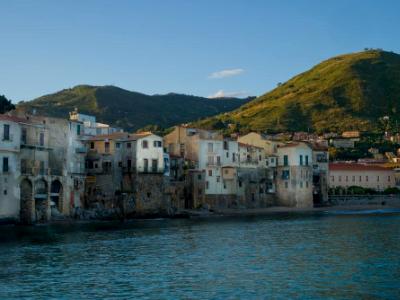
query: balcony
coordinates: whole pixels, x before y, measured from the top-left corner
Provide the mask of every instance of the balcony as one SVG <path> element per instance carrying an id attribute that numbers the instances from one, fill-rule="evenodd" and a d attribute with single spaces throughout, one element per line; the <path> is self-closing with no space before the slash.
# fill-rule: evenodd
<path id="1" fill-rule="evenodd" d="M 221 166 L 221 162 L 219 161 L 220 162 L 216 161 L 218 162 L 207 162 L 206 165 L 211 167 L 215 166 L 213 167 L 217 166 Z"/>

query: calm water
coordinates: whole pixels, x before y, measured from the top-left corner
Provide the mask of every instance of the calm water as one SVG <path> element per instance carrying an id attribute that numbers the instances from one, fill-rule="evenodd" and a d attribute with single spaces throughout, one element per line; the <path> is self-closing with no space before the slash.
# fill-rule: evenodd
<path id="1" fill-rule="evenodd" d="M 72 228 L 64 226 L 41 226 L 34 228 L 0 228 L 0 299 L 34 298 L 93 299 L 135 298 L 156 299 L 276 299 L 300 298 L 313 299 L 329 298 L 334 299 L 400 299 L 400 213 L 357 214 L 356 215 L 319 213 L 315 214 L 285 214 L 263 217 L 239 218 L 227 218 L 215 220 L 156 220 L 138 221 L 123 225 L 117 224 L 77 225 Z"/>

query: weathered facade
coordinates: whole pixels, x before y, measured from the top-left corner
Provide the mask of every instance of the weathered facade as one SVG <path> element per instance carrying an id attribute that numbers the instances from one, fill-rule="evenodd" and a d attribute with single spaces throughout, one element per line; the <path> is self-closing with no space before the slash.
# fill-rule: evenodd
<path id="1" fill-rule="evenodd" d="M 312 150 L 306 143 L 296 142 L 279 146 L 277 150 L 278 159 L 277 174 L 277 179 L 276 183 L 277 187 L 277 199 L 278 205 L 296 207 L 313 207 L 313 183 L 312 154 Z"/>

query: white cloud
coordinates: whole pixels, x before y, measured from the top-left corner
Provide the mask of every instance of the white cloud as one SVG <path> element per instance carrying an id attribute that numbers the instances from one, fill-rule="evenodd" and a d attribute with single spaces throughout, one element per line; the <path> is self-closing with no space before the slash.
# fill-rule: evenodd
<path id="1" fill-rule="evenodd" d="M 244 72 L 244 70 L 240 68 L 235 68 L 237 69 L 229 69 L 223 70 L 216 72 L 213 73 L 208 76 L 209 79 L 220 79 L 229 77 L 236 76 Z"/>
<path id="2" fill-rule="evenodd" d="M 232 97 L 243 97 L 248 96 L 248 93 L 245 91 L 229 92 L 225 92 L 224 90 L 220 90 L 215 93 L 211 95 L 210 95 L 207 97 L 211 99 L 215 98 Z"/>

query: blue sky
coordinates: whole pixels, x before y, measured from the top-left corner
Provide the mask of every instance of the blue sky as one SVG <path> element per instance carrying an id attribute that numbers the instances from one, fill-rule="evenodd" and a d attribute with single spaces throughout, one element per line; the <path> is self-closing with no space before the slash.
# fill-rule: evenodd
<path id="1" fill-rule="evenodd" d="M 298 0 L 260 1 L 204 1 L 176 0 L 110 1 L 49 1 L 41 0 L 35 1 L 0 1 L 0 93 L 16 102 L 30 99 L 79 84 L 114 85 L 130 90 L 151 94 L 161 94 L 173 92 L 203 96 L 220 95 L 259 95 L 275 87 L 277 83 L 285 81 L 319 62 L 332 56 L 361 50 L 366 47 L 379 48 L 400 53 L 400 1 L 337 0 L 327 1 Z"/>

